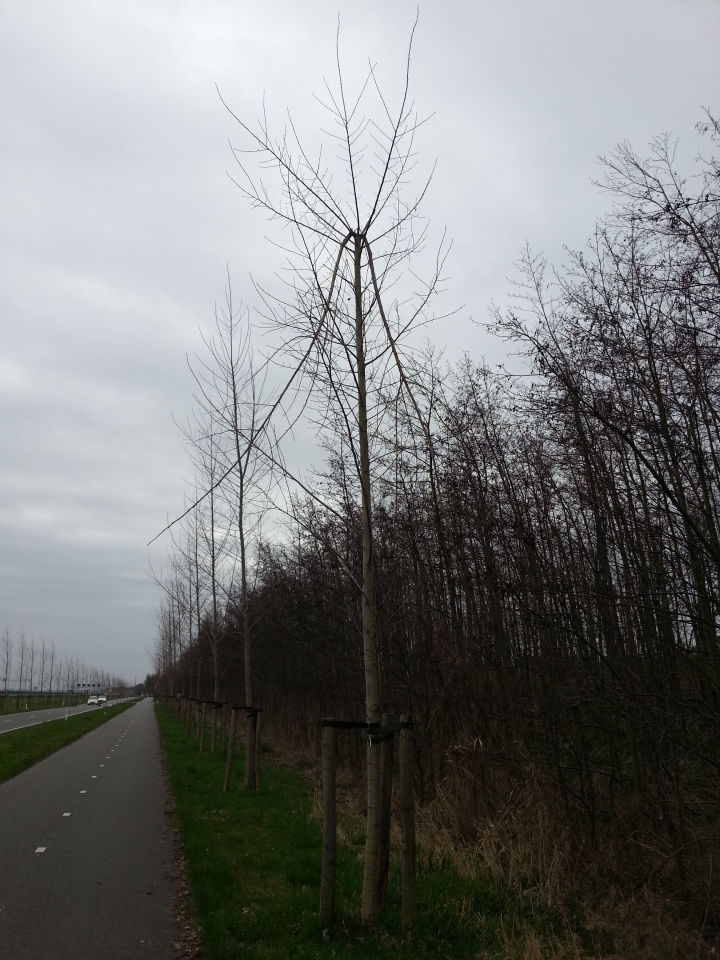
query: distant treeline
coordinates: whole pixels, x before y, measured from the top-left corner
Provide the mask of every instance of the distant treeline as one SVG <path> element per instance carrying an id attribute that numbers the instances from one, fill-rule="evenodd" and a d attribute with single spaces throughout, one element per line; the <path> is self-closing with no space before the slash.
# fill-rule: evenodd
<path id="1" fill-rule="evenodd" d="M 80 693 L 126 687 L 125 682 L 110 673 L 88 666 L 77 658 L 57 652 L 54 642 L 27 637 L 22 633 L 15 635 L 5 627 L 0 635 L 0 693 L 34 693 L 38 694 L 60 692 Z"/>

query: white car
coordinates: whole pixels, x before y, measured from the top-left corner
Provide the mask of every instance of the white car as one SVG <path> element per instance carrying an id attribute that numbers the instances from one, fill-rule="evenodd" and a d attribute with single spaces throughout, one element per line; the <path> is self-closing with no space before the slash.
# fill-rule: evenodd
<path id="1" fill-rule="evenodd" d="M 103 703 L 107 702 L 107 696 L 103 694 L 99 695 L 98 694 L 97 701 L 99 703 Z"/>
<path id="2" fill-rule="evenodd" d="M 92 704 L 97 705 L 99 701 L 97 696 L 93 695 L 89 697 L 87 701 L 88 705 Z"/>

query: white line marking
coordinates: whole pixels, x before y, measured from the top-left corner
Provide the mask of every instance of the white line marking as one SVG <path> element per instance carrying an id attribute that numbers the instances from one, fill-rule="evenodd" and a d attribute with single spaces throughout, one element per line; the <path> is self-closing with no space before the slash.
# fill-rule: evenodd
<path id="1" fill-rule="evenodd" d="M 86 794 L 87 792 L 87 790 L 83 789 L 84 790 L 80 790 L 80 794 Z"/>
<path id="2" fill-rule="evenodd" d="M 43 847 L 37 847 L 35 851 L 35 853 L 43 853 L 46 851 L 46 847 L 42 846 Z"/>
<path id="3" fill-rule="evenodd" d="M 63 817 L 70 817 L 71 815 L 71 813 L 69 812 L 64 812 L 63 815 Z"/>

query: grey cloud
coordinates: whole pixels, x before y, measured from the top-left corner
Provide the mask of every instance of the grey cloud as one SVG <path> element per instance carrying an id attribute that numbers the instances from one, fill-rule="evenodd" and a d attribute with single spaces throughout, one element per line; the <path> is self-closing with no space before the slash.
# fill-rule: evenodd
<path id="1" fill-rule="evenodd" d="M 32 0 L 3 7 L 0 35 L 2 148 L 0 157 L 0 626 L 55 640 L 62 651 L 132 679 L 149 669 L 159 594 L 149 577 L 146 543 L 183 504 L 192 469 L 171 415 L 183 421 L 191 414 L 191 384 L 184 358 L 202 348 L 199 328 L 211 326 L 215 301 L 222 301 L 227 261 L 237 296 L 256 304 L 250 276 L 272 285 L 279 255 L 264 239 L 275 229 L 245 203 L 227 177 L 237 129 L 215 95 L 215 82 L 234 109 L 250 121 L 261 113 L 264 94 L 271 115 L 282 128 L 286 105 L 310 140 L 318 140 L 324 114 L 311 96 L 334 71 L 335 10 L 320 0 L 302 4 L 281 0 L 252 5 L 212 0 L 201 3 Z M 420 170 L 439 164 L 424 210 L 436 240 L 445 227 L 453 240 L 446 305 L 464 308 L 433 337 L 454 357 L 466 348 L 474 356 L 503 357 L 503 348 L 468 319 L 486 320 L 490 299 L 506 300 L 509 275 L 525 241 L 559 260 L 565 243 L 580 247 L 609 200 L 592 185 L 598 155 L 628 137 L 641 149 L 652 136 L 668 128 L 682 137 L 688 170 L 696 147 L 692 126 L 717 90 L 720 7 L 714 0 L 576 3 L 569 0 L 485 4 L 455 1 L 422 6 L 412 66 L 412 88 L 419 112 L 435 114 L 419 134 Z M 401 80 L 416 0 L 369 0 L 359 8 L 341 5 L 341 46 L 348 83 L 354 82 L 372 58 L 393 97 Z M 166 562 L 163 540 L 149 552 L 156 567 Z"/>

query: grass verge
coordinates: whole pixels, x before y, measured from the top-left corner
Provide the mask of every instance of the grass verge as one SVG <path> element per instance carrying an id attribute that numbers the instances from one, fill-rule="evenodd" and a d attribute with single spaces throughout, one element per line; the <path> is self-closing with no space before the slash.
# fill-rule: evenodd
<path id="1" fill-rule="evenodd" d="M 48 693 L 41 694 L 35 693 L 11 693 L 0 692 L 0 714 L 7 714 L 29 709 L 36 710 L 78 705 L 85 702 L 87 694 L 56 693 L 52 694 Z"/>
<path id="2" fill-rule="evenodd" d="M 417 927 L 412 939 L 402 939 L 399 932 L 399 883 L 396 869 L 391 872 L 386 915 L 371 931 L 361 926 L 358 908 L 362 874 L 362 829 L 351 822 L 343 826 L 344 845 L 338 852 L 337 918 L 334 927 L 324 934 L 318 923 L 321 827 L 312 813 L 313 795 L 310 786 L 291 771 L 263 755 L 261 796 L 247 795 L 238 785 L 238 774 L 230 792 L 223 794 L 224 757 L 198 753 L 198 746 L 175 718 L 158 708 L 158 716 L 203 949 L 206 960 L 352 960 L 426 960 L 442 958 L 581 957 L 607 955 L 580 923 L 570 930 L 566 919 L 532 907 L 516 896 L 503 892 L 490 880 L 462 879 L 438 857 L 421 858 L 418 881 Z M 536 945 L 530 954 L 522 945 Z"/>
<path id="3" fill-rule="evenodd" d="M 77 739 L 133 705 L 134 702 L 119 704 L 57 720 L 44 723 L 6 733 L 0 735 L 0 782 L 7 780 Z"/>

